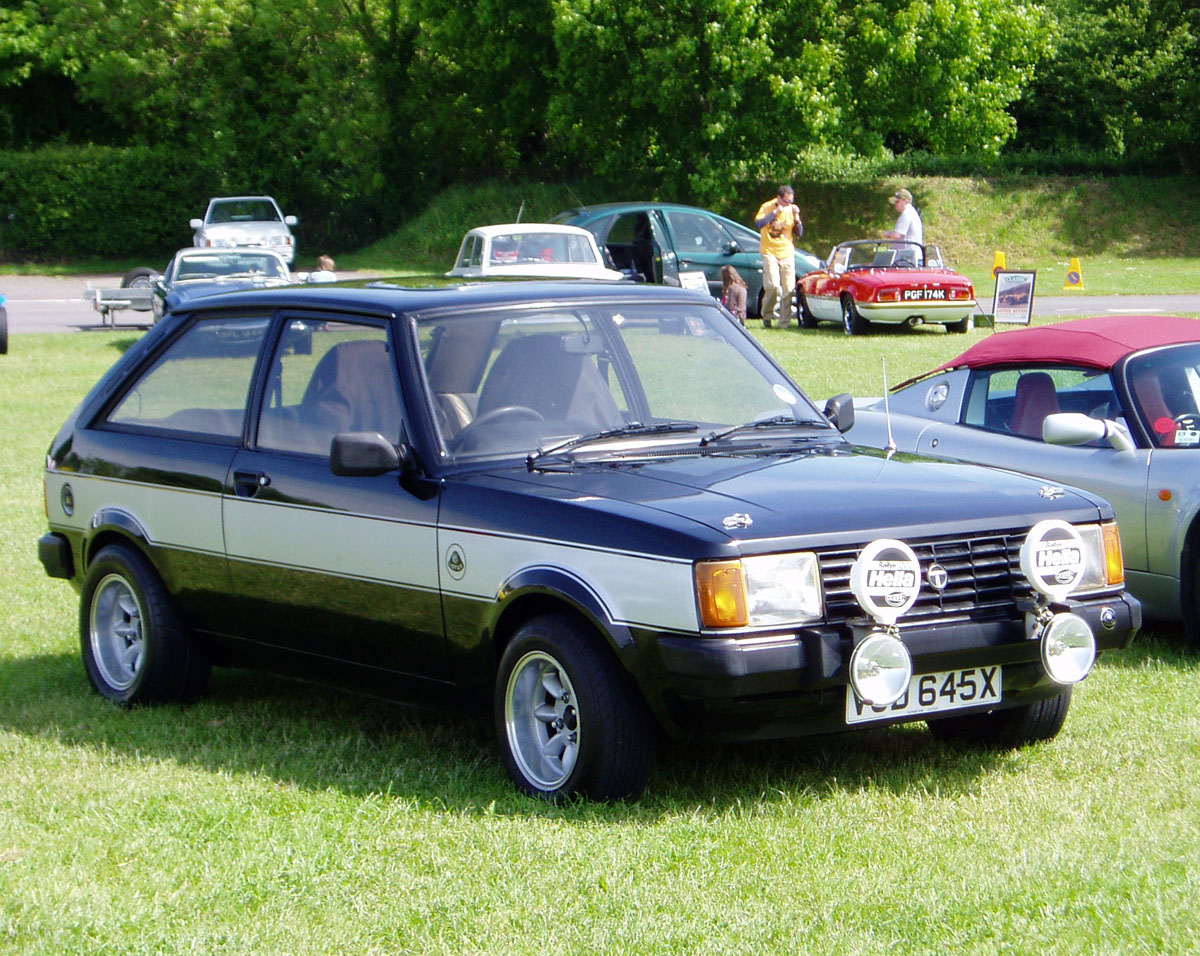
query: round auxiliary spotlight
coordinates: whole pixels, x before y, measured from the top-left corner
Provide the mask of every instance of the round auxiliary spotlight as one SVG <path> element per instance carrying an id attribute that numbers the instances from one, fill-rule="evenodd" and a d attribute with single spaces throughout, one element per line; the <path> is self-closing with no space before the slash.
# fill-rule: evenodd
<path id="1" fill-rule="evenodd" d="M 849 666 L 849 679 L 854 692 L 866 704 L 879 707 L 890 705 L 900 699 L 908 689 L 912 676 L 912 663 L 908 650 L 898 638 L 883 631 L 873 631 L 856 646 L 851 656 Z"/>
<path id="2" fill-rule="evenodd" d="M 1060 613 L 1054 615 L 1043 629 L 1041 640 L 1041 657 L 1047 674 L 1058 684 L 1073 684 L 1083 680 L 1091 670 L 1096 657 L 1096 652 L 1094 636 L 1086 621 L 1072 613 Z"/>

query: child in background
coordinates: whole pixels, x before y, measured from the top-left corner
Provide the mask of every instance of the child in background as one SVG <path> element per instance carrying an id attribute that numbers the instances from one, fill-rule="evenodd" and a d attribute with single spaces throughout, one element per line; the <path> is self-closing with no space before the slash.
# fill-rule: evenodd
<path id="1" fill-rule="evenodd" d="M 721 274 L 723 289 L 721 302 L 744 326 L 747 313 L 746 308 L 747 285 L 736 269 L 729 265 L 721 267 Z"/>

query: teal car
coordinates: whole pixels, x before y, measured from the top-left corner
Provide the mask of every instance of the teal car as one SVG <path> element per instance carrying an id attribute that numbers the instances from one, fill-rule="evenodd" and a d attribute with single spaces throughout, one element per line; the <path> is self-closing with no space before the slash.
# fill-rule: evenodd
<path id="1" fill-rule="evenodd" d="M 704 209 L 680 204 L 649 202 L 629 202 L 586 206 L 564 210 L 552 218 L 551 222 L 580 226 L 592 233 L 614 268 L 648 282 L 672 285 L 686 284 L 680 274 L 703 272 L 710 292 L 718 298 L 722 292 L 721 267 L 731 264 L 747 283 L 747 300 L 750 314 L 758 316 L 762 290 L 762 261 L 757 230 Z M 800 248 L 795 253 L 796 278 L 822 267 L 819 258 Z"/>

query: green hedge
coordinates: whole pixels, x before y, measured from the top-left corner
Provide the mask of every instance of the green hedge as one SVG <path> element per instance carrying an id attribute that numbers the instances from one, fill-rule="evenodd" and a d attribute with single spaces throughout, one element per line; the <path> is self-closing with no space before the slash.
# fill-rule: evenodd
<path id="1" fill-rule="evenodd" d="M 0 152 L 0 256 L 9 261 L 51 261 L 90 257 L 121 258 L 156 255 L 191 243 L 187 220 L 202 215 L 212 177 L 191 160 L 167 149 L 142 147 L 118 148 L 87 146 L 46 148 L 31 152 Z"/>

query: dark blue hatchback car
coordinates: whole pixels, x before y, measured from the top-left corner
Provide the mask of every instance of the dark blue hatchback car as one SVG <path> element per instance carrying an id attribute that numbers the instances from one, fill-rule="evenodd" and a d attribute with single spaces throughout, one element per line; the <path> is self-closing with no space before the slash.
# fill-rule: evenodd
<path id="1" fill-rule="evenodd" d="M 852 449 L 841 434 L 853 415 L 848 395 L 820 410 L 709 296 L 680 289 L 591 282 L 383 283 L 261 290 L 198 299 L 158 324 L 101 379 L 52 441 L 44 477 L 49 526 L 38 547 L 46 572 L 72 582 L 81 594 L 81 649 L 90 681 L 103 696 L 127 705 L 197 697 L 214 665 L 253 666 L 411 702 L 491 707 L 503 761 L 520 790 L 544 797 L 638 795 L 651 774 L 659 733 L 746 739 L 925 721 L 939 736 L 1007 746 L 1054 736 L 1098 651 L 1127 645 L 1140 625 L 1140 605 L 1124 594 L 1119 539 L 1110 506 L 1086 493 L 975 466 L 898 459 Z"/>

